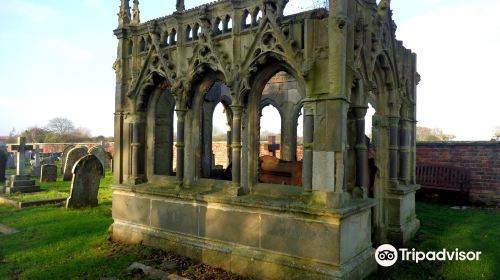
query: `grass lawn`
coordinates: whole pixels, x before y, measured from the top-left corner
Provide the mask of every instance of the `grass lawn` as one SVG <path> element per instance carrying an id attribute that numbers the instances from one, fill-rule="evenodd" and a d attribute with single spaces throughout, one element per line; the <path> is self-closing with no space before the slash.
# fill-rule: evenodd
<path id="1" fill-rule="evenodd" d="M 500 279 L 500 210 L 482 210 L 474 209 L 460 210 L 452 209 L 448 206 L 434 203 L 417 202 L 417 215 L 421 222 L 421 228 L 416 238 L 405 247 L 410 249 L 414 248 L 420 251 L 439 251 L 445 248 L 449 251 L 453 251 L 457 248 L 461 251 L 481 251 L 480 261 L 454 261 L 434 262 L 428 261 L 416 263 L 399 261 L 393 266 L 389 268 L 379 267 L 378 271 L 369 278 L 374 279 L 402 279 L 403 275 L 405 279 Z"/>
<path id="2" fill-rule="evenodd" d="M 117 277 L 122 280 L 134 277 L 126 274 L 125 270 L 133 261 L 147 260 L 153 255 L 158 254 L 158 250 L 135 246 L 117 244 L 107 240 L 109 227 L 112 223 L 111 212 L 111 191 L 108 187 L 112 179 L 109 170 L 99 186 L 99 207 L 74 210 L 65 208 L 60 205 L 49 205 L 19 209 L 9 206 L 0 204 L 0 223 L 16 228 L 19 232 L 9 235 L 0 235 L 0 279 L 99 279 L 103 277 Z M 399 262 L 391 268 L 380 268 L 370 279 L 500 279 L 500 211 L 471 209 L 463 210 L 452 210 L 448 206 L 431 203 L 417 202 L 417 214 L 422 224 L 419 234 L 407 247 L 424 251 L 448 249 L 483 251 L 479 262 L 422 262 L 418 264 L 407 262 Z M 70 182 L 58 182 L 42 185 L 43 188 L 53 192 L 69 193 Z M 203 279 L 221 279 L 216 276 L 210 278 L 205 275 Z M 191 265 L 186 271 L 194 271 Z"/>

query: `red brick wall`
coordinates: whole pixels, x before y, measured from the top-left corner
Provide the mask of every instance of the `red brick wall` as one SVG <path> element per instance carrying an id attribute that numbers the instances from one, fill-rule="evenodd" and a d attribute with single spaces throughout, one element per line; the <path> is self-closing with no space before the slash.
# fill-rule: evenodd
<path id="1" fill-rule="evenodd" d="M 420 164 L 441 164 L 468 168 L 471 172 L 471 183 L 470 198 L 473 203 L 482 203 L 490 205 L 500 205 L 500 142 L 419 142 L 417 145 L 417 166 Z"/>
<path id="2" fill-rule="evenodd" d="M 30 145 L 38 145 L 39 147 L 42 151 L 42 153 L 62 153 L 65 147 L 71 144 L 77 146 L 85 146 L 88 148 L 90 148 L 101 144 L 97 143 L 27 143 Z M 113 154 L 113 150 L 114 144 L 113 142 L 108 142 L 106 147 L 106 151 L 112 154 Z M 10 153 L 10 146 L 8 146 L 8 150 Z"/>

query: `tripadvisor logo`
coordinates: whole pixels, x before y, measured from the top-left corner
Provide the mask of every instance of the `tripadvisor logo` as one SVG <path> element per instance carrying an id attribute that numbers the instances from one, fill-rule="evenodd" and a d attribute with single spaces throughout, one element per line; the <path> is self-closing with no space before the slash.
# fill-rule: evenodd
<path id="1" fill-rule="evenodd" d="M 470 252 L 461 251 L 457 248 L 449 252 L 446 248 L 439 251 L 430 251 L 426 252 L 420 251 L 416 251 L 414 248 L 410 250 L 406 248 L 399 248 L 399 251 L 393 246 L 389 244 L 383 244 L 378 247 L 375 252 L 375 259 L 378 264 L 382 266 L 387 267 L 394 265 L 399 258 L 403 261 L 412 261 L 416 263 L 426 260 L 429 261 L 478 261 L 482 252 L 480 251 L 468 251 Z"/>

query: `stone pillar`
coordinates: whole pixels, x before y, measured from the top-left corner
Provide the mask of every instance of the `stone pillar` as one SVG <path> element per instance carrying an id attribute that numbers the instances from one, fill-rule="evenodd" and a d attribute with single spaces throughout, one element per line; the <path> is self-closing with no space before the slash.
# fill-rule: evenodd
<path id="1" fill-rule="evenodd" d="M 411 120 L 410 123 L 410 145 L 411 145 L 410 149 L 411 153 L 410 168 L 410 183 L 412 184 L 416 184 L 416 127 L 417 121 L 415 120 Z"/>
<path id="2" fill-rule="evenodd" d="M 185 119 L 186 109 L 176 109 L 177 119 L 177 132 L 176 147 L 177 151 L 176 166 L 176 176 L 179 183 L 183 182 L 184 176 L 184 153 L 185 141 L 184 137 L 185 133 Z"/>
<path id="3" fill-rule="evenodd" d="M 356 157 L 356 186 L 361 188 L 363 191 L 363 197 L 367 197 L 368 191 L 368 186 L 364 185 L 367 181 L 368 173 L 367 166 L 368 168 L 368 149 L 366 141 L 365 130 L 365 116 L 367 112 L 368 107 L 357 107 L 353 109 L 356 125 L 356 143 L 355 147 Z"/>
<path id="4" fill-rule="evenodd" d="M 241 182 L 241 150 L 242 146 L 241 141 L 241 121 L 242 111 L 243 107 L 239 105 L 232 105 L 231 108 L 233 113 L 232 126 L 232 181 L 234 186 L 240 186 Z"/>
<path id="5" fill-rule="evenodd" d="M 410 161 L 409 154 L 410 150 L 409 143 L 409 119 L 401 119 L 400 121 L 399 154 L 399 178 L 401 182 L 405 184 L 405 185 L 409 183 L 409 159 Z"/>
<path id="6" fill-rule="evenodd" d="M 314 122 L 314 114 L 313 109 L 308 103 L 304 103 L 303 129 L 303 160 L 302 173 L 303 187 L 305 192 L 309 192 L 312 191 L 312 183 L 313 151 L 313 144 Z"/>
<path id="7" fill-rule="evenodd" d="M 389 178 L 391 187 L 396 188 L 398 187 L 398 152 L 399 148 L 398 143 L 399 133 L 398 129 L 399 117 L 395 117 L 391 116 L 389 119 Z"/>
<path id="8" fill-rule="evenodd" d="M 139 178 L 139 151 L 141 146 L 139 134 L 140 124 L 138 119 L 135 119 L 132 124 L 132 138 L 131 149 L 132 153 L 131 160 L 132 160 L 131 165 L 131 175 L 132 183 L 135 184 L 139 183 L 140 179 Z"/>

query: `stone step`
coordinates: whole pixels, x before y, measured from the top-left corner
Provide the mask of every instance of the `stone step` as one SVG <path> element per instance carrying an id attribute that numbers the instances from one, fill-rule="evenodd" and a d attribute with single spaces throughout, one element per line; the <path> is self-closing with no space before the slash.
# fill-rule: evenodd
<path id="1" fill-rule="evenodd" d="M 37 192 L 41 191 L 40 187 L 35 185 L 31 186 L 23 186 L 7 187 L 5 192 L 8 194 L 17 193 L 17 192 L 24 193 L 28 193 Z"/>
<path id="2" fill-rule="evenodd" d="M 35 180 L 17 180 L 12 182 L 11 186 L 16 187 L 25 187 L 34 186 L 35 184 Z"/>

